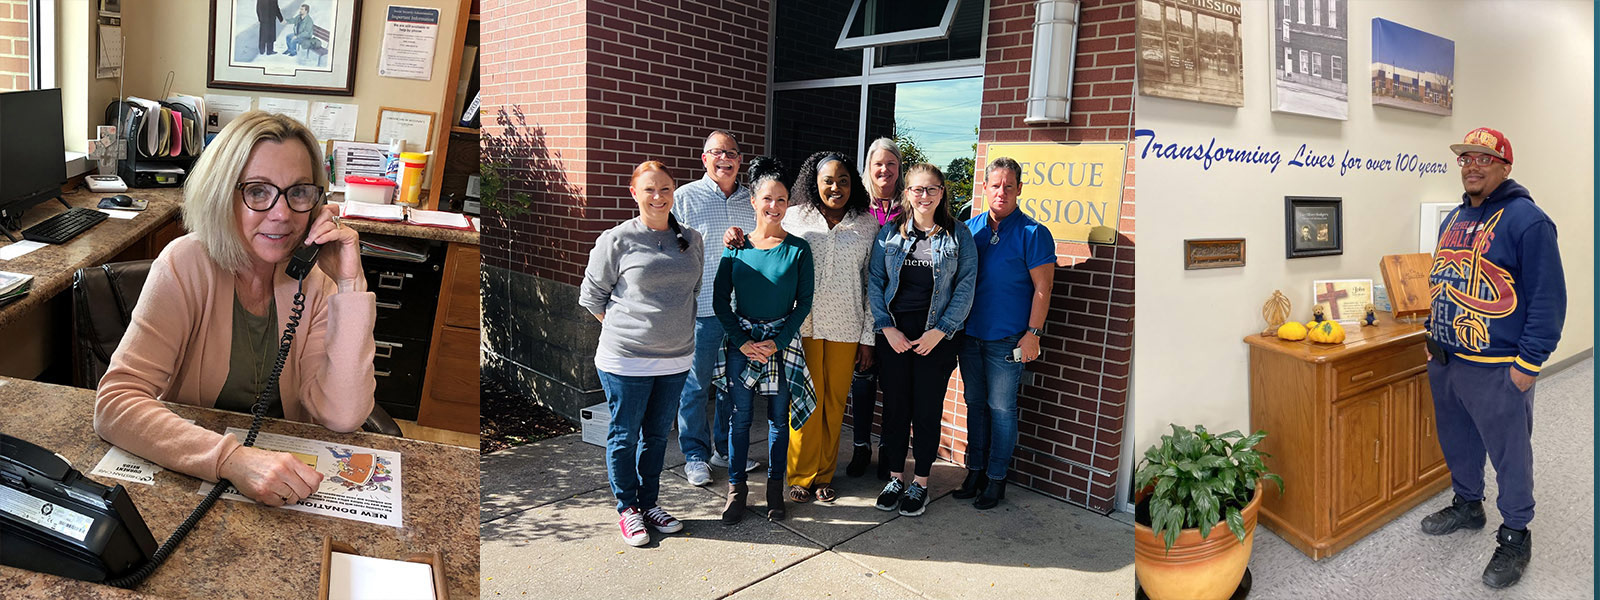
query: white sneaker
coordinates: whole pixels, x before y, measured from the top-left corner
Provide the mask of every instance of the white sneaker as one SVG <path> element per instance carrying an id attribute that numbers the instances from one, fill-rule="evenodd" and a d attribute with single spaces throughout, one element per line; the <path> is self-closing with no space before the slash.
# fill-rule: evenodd
<path id="1" fill-rule="evenodd" d="M 714 452 L 709 462 L 713 466 L 726 469 L 729 465 L 728 458 L 724 456 Z M 747 459 L 745 473 L 753 472 L 760 468 L 762 463 L 752 459 Z"/>
<path id="2" fill-rule="evenodd" d="M 704 486 L 711 482 L 711 474 L 710 467 L 706 462 L 700 461 L 688 461 L 684 468 L 686 477 L 691 485 L 698 486 Z"/>
<path id="3" fill-rule="evenodd" d="M 624 541 L 631 546 L 638 547 L 643 546 L 649 543 L 650 537 L 645 527 L 643 515 L 637 507 L 630 507 L 620 512 L 619 525 Z"/>

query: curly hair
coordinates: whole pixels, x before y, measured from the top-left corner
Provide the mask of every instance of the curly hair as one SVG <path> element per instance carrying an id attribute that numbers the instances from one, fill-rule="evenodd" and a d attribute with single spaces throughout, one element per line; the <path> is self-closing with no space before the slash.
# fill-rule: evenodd
<path id="1" fill-rule="evenodd" d="M 807 207 L 814 211 L 824 204 L 819 193 L 817 181 L 819 165 L 834 159 L 843 165 L 850 180 L 850 193 L 845 206 L 846 215 L 854 215 L 866 212 L 870 206 L 870 195 L 852 159 L 843 153 L 831 151 L 813 153 L 803 164 L 797 175 L 791 195 L 791 205 L 798 207 Z"/>

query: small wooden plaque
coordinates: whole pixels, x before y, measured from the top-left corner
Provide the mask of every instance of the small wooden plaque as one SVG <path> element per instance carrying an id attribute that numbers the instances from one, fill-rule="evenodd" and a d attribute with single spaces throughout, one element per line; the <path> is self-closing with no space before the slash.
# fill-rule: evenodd
<path id="1" fill-rule="evenodd" d="M 1429 278 L 1432 262 L 1431 255 L 1424 253 L 1389 255 L 1380 258 L 1380 269 L 1392 308 L 1392 314 L 1397 318 L 1405 318 L 1428 315 L 1431 309 L 1431 295 L 1429 289 Z"/>
<path id="2" fill-rule="evenodd" d="M 1245 238 L 1230 238 L 1228 239 L 1190 239 L 1184 241 L 1184 268 L 1188 270 L 1232 267 L 1241 267 L 1245 265 Z"/>

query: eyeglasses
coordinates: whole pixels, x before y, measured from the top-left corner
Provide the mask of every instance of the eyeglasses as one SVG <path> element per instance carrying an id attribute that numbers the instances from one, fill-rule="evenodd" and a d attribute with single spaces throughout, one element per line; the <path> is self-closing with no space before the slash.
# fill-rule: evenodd
<path id="1" fill-rule="evenodd" d="M 943 186 L 922 186 L 907 188 L 907 191 L 916 196 L 928 196 L 939 195 L 944 190 Z"/>
<path id="2" fill-rule="evenodd" d="M 322 187 L 315 184 L 305 183 L 293 185 L 286 189 L 267 182 L 253 181 L 236 184 L 235 189 L 239 191 L 247 208 L 259 212 L 266 212 L 273 208 L 280 196 L 286 196 L 288 206 L 293 212 L 302 213 L 308 212 L 314 208 L 323 196 L 324 191 Z"/>
<path id="3" fill-rule="evenodd" d="M 1487 155 L 1482 155 L 1472 156 L 1460 155 L 1457 160 L 1459 166 L 1464 167 L 1470 164 L 1474 163 L 1480 166 L 1487 166 L 1498 160 L 1504 160 L 1493 156 Z"/>
<path id="4" fill-rule="evenodd" d="M 741 156 L 740 151 L 728 149 L 708 149 L 703 152 L 715 157 L 731 159 L 737 159 Z"/>

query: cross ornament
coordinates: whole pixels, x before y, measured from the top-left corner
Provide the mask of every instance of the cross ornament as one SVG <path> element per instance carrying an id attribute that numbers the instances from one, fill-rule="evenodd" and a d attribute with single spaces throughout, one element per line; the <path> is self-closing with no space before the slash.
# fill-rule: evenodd
<path id="1" fill-rule="evenodd" d="M 1337 321 L 1341 318 L 1337 302 L 1338 299 L 1348 297 L 1349 293 L 1347 290 L 1335 290 L 1334 284 L 1330 283 L 1325 283 L 1325 292 L 1316 295 L 1315 299 L 1320 304 L 1325 302 L 1329 305 L 1330 319 Z"/>

